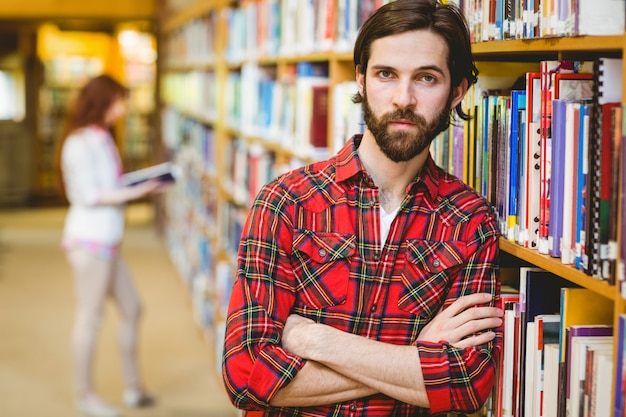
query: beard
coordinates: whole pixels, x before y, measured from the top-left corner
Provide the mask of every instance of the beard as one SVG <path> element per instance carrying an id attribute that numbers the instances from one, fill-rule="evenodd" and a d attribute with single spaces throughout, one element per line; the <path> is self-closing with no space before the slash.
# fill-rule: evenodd
<path id="1" fill-rule="evenodd" d="M 372 133 L 381 151 L 391 160 L 395 162 L 404 162 L 410 160 L 428 148 L 435 137 L 449 127 L 452 95 L 451 93 L 443 110 L 429 121 L 419 114 L 415 114 L 411 109 L 398 109 L 392 112 L 383 114 L 379 118 L 375 115 L 368 101 L 367 95 L 364 90 L 362 107 L 366 126 Z M 389 122 L 403 118 L 413 124 L 416 130 L 415 132 L 405 131 L 389 131 Z"/>

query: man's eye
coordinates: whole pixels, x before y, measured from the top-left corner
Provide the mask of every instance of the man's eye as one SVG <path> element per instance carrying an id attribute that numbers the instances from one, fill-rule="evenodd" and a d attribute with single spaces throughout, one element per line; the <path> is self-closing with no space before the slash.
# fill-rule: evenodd
<path id="1" fill-rule="evenodd" d="M 437 80 L 436 79 L 434 76 L 430 75 L 425 75 L 421 77 L 422 80 L 427 83 L 433 83 Z"/>
<path id="2" fill-rule="evenodd" d="M 385 70 L 381 70 L 379 73 L 379 76 L 382 78 L 390 78 L 392 75 L 390 71 Z"/>

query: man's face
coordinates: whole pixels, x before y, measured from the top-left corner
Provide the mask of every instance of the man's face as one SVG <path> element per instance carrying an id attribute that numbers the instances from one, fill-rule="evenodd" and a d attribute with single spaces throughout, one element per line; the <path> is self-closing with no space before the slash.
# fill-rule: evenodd
<path id="1" fill-rule="evenodd" d="M 430 31 L 418 30 L 382 38 L 373 42 L 366 76 L 360 74 L 357 78 L 363 98 L 363 107 L 365 123 L 383 153 L 394 162 L 408 161 L 426 150 L 435 136 L 448 126 L 451 108 L 461 100 L 465 90 L 458 88 L 452 89 L 447 61 L 448 48 L 443 39 Z"/>

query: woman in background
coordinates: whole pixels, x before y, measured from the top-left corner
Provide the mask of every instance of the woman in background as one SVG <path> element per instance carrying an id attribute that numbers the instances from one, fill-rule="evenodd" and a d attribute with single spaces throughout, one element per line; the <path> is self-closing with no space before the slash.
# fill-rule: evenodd
<path id="1" fill-rule="evenodd" d="M 65 192 L 70 204 L 65 222 L 62 245 L 74 273 L 77 308 L 72 338 L 78 411 L 93 417 L 119 417 L 119 412 L 100 398 L 95 390 L 93 373 L 95 349 L 106 299 L 111 296 L 120 313 L 119 341 L 126 389 L 123 396 L 124 403 L 131 408 L 153 404 L 153 399 L 145 390 L 140 378 L 137 356 L 138 325 L 141 313 L 141 304 L 128 269 L 119 252 L 124 230 L 124 203 L 160 190 L 164 186 L 156 179 L 132 186 L 122 184 L 122 167 L 119 152 L 110 131 L 113 123 L 125 113 L 129 90 L 109 76 L 103 75 L 92 79 L 80 91 L 70 115 L 66 133 L 60 147 L 60 166 Z"/>

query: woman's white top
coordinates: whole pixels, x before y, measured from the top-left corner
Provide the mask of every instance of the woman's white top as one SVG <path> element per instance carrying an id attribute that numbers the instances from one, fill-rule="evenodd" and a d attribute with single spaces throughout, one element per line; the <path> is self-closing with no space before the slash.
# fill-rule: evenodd
<path id="1" fill-rule="evenodd" d="M 103 192 L 122 188 L 122 170 L 119 152 L 110 133 L 104 129 L 97 126 L 89 126 L 75 131 L 68 136 L 62 149 L 61 162 L 66 193 L 70 206 L 66 217 L 63 235 L 64 247 L 76 243 L 114 247 L 121 242 L 124 231 L 124 205 L 99 205 L 99 199 Z"/>

